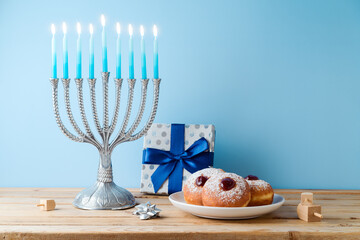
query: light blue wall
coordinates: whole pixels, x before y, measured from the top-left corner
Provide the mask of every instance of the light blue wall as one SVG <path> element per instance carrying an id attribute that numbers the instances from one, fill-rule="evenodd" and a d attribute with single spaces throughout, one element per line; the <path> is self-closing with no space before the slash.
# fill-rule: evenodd
<path id="1" fill-rule="evenodd" d="M 156 122 L 205 123 L 215 124 L 217 131 L 215 151 L 215 166 L 244 175 L 255 174 L 269 181 L 277 188 L 327 188 L 360 189 L 360 1 L 315 1 L 309 0 L 277 1 L 137 1 L 9 1 L 0 0 L 0 187 L 32 186 L 45 187 L 83 187 L 91 185 L 95 181 L 98 161 L 97 150 L 89 145 L 72 142 L 62 135 L 56 125 L 52 111 L 50 78 L 50 24 L 55 23 L 59 30 L 62 21 L 69 23 L 69 71 L 72 78 L 75 74 L 75 22 L 80 21 L 85 28 L 84 39 L 88 37 L 87 25 L 91 22 L 95 23 L 96 40 L 96 73 L 100 73 L 100 14 L 104 13 L 108 19 L 109 69 L 114 77 L 115 22 L 119 20 L 123 27 L 123 73 L 127 76 L 127 24 L 131 23 L 135 26 L 136 60 L 136 78 L 140 77 L 139 39 L 138 28 L 140 24 L 145 24 L 148 56 L 152 55 L 150 29 L 153 23 L 159 26 L 160 75 L 163 80 L 161 88 L 161 98 Z M 142 140 L 119 146 L 112 156 L 116 183 L 126 187 L 138 187 L 140 183 Z M 58 52 L 62 51 L 58 34 Z M 83 47 L 87 50 L 87 41 L 83 41 Z M 87 64 L 87 51 L 83 59 Z M 58 73 L 62 76 L 62 70 L 59 66 Z M 153 61 L 149 57 L 149 68 Z"/>

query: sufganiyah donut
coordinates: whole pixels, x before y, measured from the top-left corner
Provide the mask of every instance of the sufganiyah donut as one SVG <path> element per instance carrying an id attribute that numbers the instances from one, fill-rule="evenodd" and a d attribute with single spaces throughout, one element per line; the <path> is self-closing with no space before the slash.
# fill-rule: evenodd
<path id="1" fill-rule="evenodd" d="M 208 180 L 212 177 L 220 173 L 223 173 L 224 171 L 220 169 L 214 168 L 207 168 L 198 171 L 192 174 L 187 180 L 183 188 L 184 196 L 185 201 L 190 204 L 200 205 L 204 205 L 202 203 L 202 191 L 203 187 Z"/>
<path id="2" fill-rule="evenodd" d="M 246 207 L 251 199 L 250 187 L 246 180 L 242 177 L 234 173 L 219 173 L 208 180 L 205 184 L 202 190 L 202 202 L 204 206 L 223 207 Z"/>

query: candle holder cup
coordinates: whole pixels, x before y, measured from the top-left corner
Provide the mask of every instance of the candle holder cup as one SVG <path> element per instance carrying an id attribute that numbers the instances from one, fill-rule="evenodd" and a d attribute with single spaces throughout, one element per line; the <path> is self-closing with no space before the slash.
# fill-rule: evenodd
<path id="1" fill-rule="evenodd" d="M 85 128 L 85 132 L 80 129 L 73 116 L 70 104 L 70 96 L 69 92 L 70 84 L 70 79 L 62 79 L 64 94 L 66 111 L 71 124 L 78 135 L 72 134 L 64 125 L 60 116 L 58 102 L 58 78 L 49 78 L 52 85 L 52 95 L 55 118 L 58 126 L 67 137 L 76 142 L 82 142 L 91 144 L 97 148 L 100 155 L 100 159 L 96 184 L 79 192 L 73 202 L 74 206 L 81 209 L 98 210 L 112 210 L 129 208 L 135 206 L 135 200 L 132 194 L 127 190 L 116 185 L 113 181 L 113 177 L 111 155 L 116 146 L 122 143 L 136 140 L 144 136 L 153 123 L 157 110 L 159 95 L 160 79 L 153 79 L 154 88 L 152 109 L 148 120 L 144 127 L 138 132 L 134 134 L 140 123 L 144 113 L 146 103 L 148 79 L 141 79 L 141 97 L 140 106 L 135 120 L 129 128 L 127 129 L 132 108 L 133 98 L 136 79 L 128 79 L 128 99 L 124 118 L 120 129 L 114 138 L 110 139 L 114 131 L 118 121 L 120 106 L 120 101 L 123 79 L 115 79 L 115 91 L 116 93 L 114 114 L 110 125 L 109 120 L 109 109 L 108 90 L 109 72 L 102 72 L 103 94 L 103 126 L 101 127 L 97 112 L 95 86 L 96 84 L 96 79 L 88 79 L 90 90 L 90 98 L 93 117 L 97 131 L 100 134 L 101 142 L 96 139 L 89 125 L 85 111 L 83 99 L 83 79 L 75 79 L 78 101 L 82 122 Z"/>

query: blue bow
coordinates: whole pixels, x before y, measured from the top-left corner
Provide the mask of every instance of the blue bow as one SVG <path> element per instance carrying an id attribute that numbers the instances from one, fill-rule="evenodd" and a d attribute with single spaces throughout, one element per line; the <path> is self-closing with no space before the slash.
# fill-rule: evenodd
<path id="1" fill-rule="evenodd" d="M 184 124 L 171 124 L 171 136 L 170 151 L 166 151 L 157 149 L 149 148 L 143 150 L 143 164 L 159 164 L 159 166 L 151 177 L 155 192 L 156 193 L 165 181 L 169 177 L 168 194 L 180 191 L 182 190 L 182 184 L 183 170 L 184 168 L 191 173 L 193 173 L 201 169 L 212 166 L 213 162 L 213 152 L 209 152 L 209 145 L 207 140 L 203 137 L 196 141 L 184 152 L 184 132 L 185 128 Z"/>

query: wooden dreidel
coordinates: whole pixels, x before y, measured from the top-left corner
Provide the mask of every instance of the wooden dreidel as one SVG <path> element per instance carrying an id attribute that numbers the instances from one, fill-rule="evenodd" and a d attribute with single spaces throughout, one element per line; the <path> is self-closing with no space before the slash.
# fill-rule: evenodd
<path id="1" fill-rule="evenodd" d="M 301 194 L 301 204 L 306 205 L 312 205 L 313 203 L 313 193 L 309 192 L 305 192 Z"/>
<path id="2" fill-rule="evenodd" d="M 319 205 L 314 205 L 313 202 L 313 193 L 306 192 L 301 194 L 301 201 L 299 205 L 297 207 L 297 213 L 299 218 L 304 221 L 311 222 L 320 222 L 323 217 L 321 214 L 321 206 Z"/>
<path id="3" fill-rule="evenodd" d="M 40 200 L 40 204 L 37 204 L 37 207 L 41 207 L 42 210 L 49 211 L 54 210 L 56 206 L 56 204 L 54 200 Z"/>

